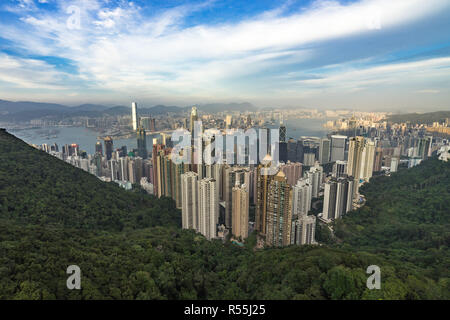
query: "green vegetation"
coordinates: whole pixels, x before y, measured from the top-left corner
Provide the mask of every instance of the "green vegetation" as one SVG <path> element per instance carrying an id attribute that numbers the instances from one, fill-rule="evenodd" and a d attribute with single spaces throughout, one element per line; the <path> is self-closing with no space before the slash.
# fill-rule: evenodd
<path id="1" fill-rule="evenodd" d="M 95 177 L 31 147 L 5 132 L 0 132 L 0 280 L 0 299 L 428 299 L 449 298 L 448 241 L 449 166 L 433 160 L 415 168 L 398 173 L 398 179 L 383 177 L 377 178 L 364 189 L 369 204 L 357 212 L 349 214 L 336 228 L 337 242 L 325 228 L 320 237 L 329 245 L 293 247 L 253 251 L 257 236 L 252 234 L 244 247 L 218 241 L 210 241 L 190 230 L 180 230 L 180 214 L 170 199 L 158 199 L 140 192 L 128 192 L 113 184 L 102 182 Z M 78 264 L 82 271 L 82 289 L 70 291 L 66 287 L 66 267 L 72 264 Z M 380 266 L 382 281 L 381 290 L 366 289 L 366 267 L 374 264 Z"/>
<path id="2" fill-rule="evenodd" d="M 446 118 L 450 118 L 450 111 L 438 111 L 436 112 L 424 113 L 396 114 L 388 116 L 387 119 L 389 122 L 396 123 L 409 122 L 413 124 L 431 124 L 434 122 L 443 122 Z"/>

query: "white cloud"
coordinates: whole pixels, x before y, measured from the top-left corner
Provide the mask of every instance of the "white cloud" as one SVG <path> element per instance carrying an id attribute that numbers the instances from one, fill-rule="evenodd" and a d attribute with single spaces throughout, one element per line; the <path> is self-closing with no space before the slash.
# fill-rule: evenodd
<path id="1" fill-rule="evenodd" d="M 380 32 L 424 18 L 449 8 L 447 0 L 429 0 L 425 7 L 422 0 L 364 0 L 353 4 L 343 5 L 336 1 L 317 1 L 308 9 L 286 16 L 282 15 L 286 7 L 282 7 L 251 19 L 231 24 L 210 25 L 200 24 L 183 29 L 183 23 L 187 15 L 208 6 L 210 2 L 195 6 L 181 6 L 166 11 L 155 17 L 143 17 L 136 5 L 125 2 L 113 9 L 103 6 L 109 1 L 70 1 L 70 5 L 78 6 L 81 10 L 81 30 L 68 30 L 66 26 L 68 2 L 59 0 L 60 10 L 58 14 L 45 13 L 26 16 L 21 20 L 31 28 L 29 32 L 22 32 L 11 26 L 0 26 L 0 36 L 15 42 L 24 48 L 39 54 L 60 56 L 74 61 L 80 71 L 79 79 L 105 89 L 131 94 L 146 92 L 147 96 L 155 95 L 210 97 L 224 97 L 245 94 L 245 92 L 227 87 L 224 83 L 259 73 L 268 68 L 306 61 L 314 54 L 314 45 L 324 41 L 342 39 L 346 37 Z M 420 66 L 392 65 L 359 70 L 346 70 L 338 74 L 332 72 L 324 75 L 323 79 L 283 82 L 291 90 L 301 84 L 312 86 L 347 88 L 354 91 L 389 81 L 406 72 L 416 72 Z M 261 95 L 283 91 L 275 82 L 273 90 L 261 92 Z M 248 96 L 255 94 L 249 83 L 245 87 L 250 89 Z M 434 69 L 433 76 L 439 72 Z"/>

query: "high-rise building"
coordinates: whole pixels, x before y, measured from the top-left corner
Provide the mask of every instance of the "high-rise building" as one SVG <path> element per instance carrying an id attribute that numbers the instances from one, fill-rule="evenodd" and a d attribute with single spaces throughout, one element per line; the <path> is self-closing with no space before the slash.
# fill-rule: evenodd
<path id="1" fill-rule="evenodd" d="M 148 155 L 147 150 L 146 138 L 146 134 L 145 130 L 141 125 L 137 130 L 137 142 L 138 152 L 138 156 L 144 159 L 147 159 Z"/>
<path id="2" fill-rule="evenodd" d="M 103 155 L 103 151 L 102 144 L 100 141 L 97 141 L 95 147 L 95 153 L 98 154 Z"/>
<path id="3" fill-rule="evenodd" d="M 227 115 L 226 118 L 225 122 L 226 124 L 226 128 L 229 129 L 231 128 L 232 124 L 232 117 L 231 115 Z"/>
<path id="4" fill-rule="evenodd" d="M 248 237 L 249 203 L 249 194 L 248 187 L 244 184 L 240 186 L 238 182 L 232 190 L 232 233 L 236 238 L 245 239 Z"/>
<path id="5" fill-rule="evenodd" d="M 322 167 L 316 162 L 314 166 L 310 168 L 310 170 L 306 172 L 306 176 L 309 180 L 310 185 L 311 183 L 312 189 L 312 197 L 314 198 L 318 198 L 319 196 L 319 192 L 322 186 L 323 178 L 323 167 Z"/>
<path id="6" fill-rule="evenodd" d="M 181 175 L 182 204 L 182 229 L 191 229 L 198 230 L 198 220 L 199 222 L 198 213 L 198 185 L 197 174 L 193 172 L 188 172 Z"/>
<path id="7" fill-rule="evenodd" d="M 336 178 L 347 176 L 347 161 L 343 161 L 337 160 L 333 165 L 332 176 Z"/>
<path id="8" fill-rule="evenodd" d="M 219 216 L 219 204 L 218 193 L 216 187 L 216 181 L 211 178 L 207 178 L 200 180 L 199 184 L 198 199 L 199 203 L 198 210 L 198 231 L 204 235 L 208 240 L 210 240 L 217 237 L 217 228 Z"/>
<path id="9" fill-rule="evenodd" d="M 391 159 L 390 172 L 397 172 L 398 168 L 399 160 L 400 159 L 396 157 L 392 157 Z"/>
<path id="10" fill-rule="evenodd" d="M 138 112 L 137 108 L 137 104 L 138 103 L 134 102 L 132 104 L 132 125 L 133 131 L 136 131 L 139 125 Z"/>
<path id="11" fill-rule="evenodd" d="M 353 181 L 353 177 L 342 177 L 338 178 L 331 178 L 325 185 L 324 198 L 323 213 L 323 217 L 328 220 L 334 220 L 340 218 L 344 214 L 352 210 L 353 198 L 353 183 L 357 183 Z"/>
<path id="12" fill-rule="evenodd" d="M 232 191 L 233 187 L 237 184 L 241 185 L 244 184 L 248 186 L 250 182 L 249 180 L 250 178 L 249 169 L 241 167 L 231 167 L 227 165 L 223 168 L 223 199 L 225 202 L 225 224 L 227 228 L 232 228 Z"/>
<path id="13" fill-rule="evenodd" d="M 348 157 L 347 172 L 348 176 L 354 177 L 353 193 L 353 197 L 356 198 L 358 193 L 358 189 L 361 177 L 361 171 L 362 157 L 363 151 L 365 144 L 364 138 L 360 136 L 356 136 L 358 137 L 353 137 L 349 139 L 349 148 Z"/>
<path id="14" fill-rule="evenodd" d="M 281 122 L 279 129 L 279 142 L 286 142 L 286 126 Z"/>
<path id="15" fill-rule="evenodd" d="M 313 166 L 315 162 L 315 154 L 313 153 L 304 153 L 304 159 L 303 164 L 306 166 Z"/>
<path id="16" fill-rule="evenodd" d="M 287 163 L 283 165 L 279 168 L 283 171 L 286 176 L 288 183 L 288 184 L 292 186 L 296 184 L 298 180 L 302 177 L 302 163 L 298 162 L 287 162 Z"/>
<path id="17" fill-rule="evenodd" d="M 329 139 L 324 138 L 320 140 L 319 155 L 319 163 L 321 164 L 325 164 L 329 163 L 330 159 L 330 149 L 331 143 Z"/>
<path id="18" fill-rule="evenodd" d="M 190 118 L 190 131 L 193 137 L 194 131 L 194 125 L 197 120 L 198 122 L 198 115 L 197 108 L 194 106 L 191 111 Z"/>
<path id="19" fill-rule="evenodd" d="M 285 174 L 280 170 L 269 183 L 267 195 L 267 217 L 265 237 L 265 244 L 268 246 L 273 246 L 277 247 L 290 245 L 291 239 L 292 203 L 292 190 L 287 181 Z"/>
<path id="20" fill-rule="evenodd" d="M 261 164 L 258 165 L 256 175 L 257 182 L 256 185 L 256 189 L 257 195 L 256 200 L 255 223 L 255 230 L 261 233 L 261 234 L 265 234 L 266 230 L 267 212 L 267 200 L 270 181 L 274 178 L 270 171 L 271 162 L 271 158 L 268 154 L 263 160 Z"/>
<path id="21" fill-rule="evenodd" d="M 308 178 L 303 178 L 298 180 L 296 185 L 294 185 L 293 190 L 293 206 L 292 215 L 296 217 L 301 217 L 299 216 L 307 215 L 311 208 L 312 192 L 312 187 L 310 183 Z"/>
<path id="22" fill-rule="evenodd" d="M 381 171 L 383 156 L 382 148 L 381 147 L 377 147 L 375 151 L 375 155 L 374 166 L 373 171 L 375 172 L 379 172 Z"/>
<path id="23" fill-rule="evenodd" d="M 365 142 L 361 158 L 361 166 L 359 178 L 364 180 L 368 182 L 371 177 L 372 177 L 374 165 L 375 155 L 375 144 L 373 141 L 369 140 L 366 139 Z"/>
<path id="24" fill-rule="evenodd" d="M 304 215 L 293 221 L 292 220 L 291 240 L 291 244 L 302 245 L 316 244 L 315 237 L 316 217 L 313 215 Z"/>
<path id="25" fill-rule="evenodd" d="M 152 165 L 153 173 L 154 195 L 159 197 L 160 193 L 159 189 L 158 184 L 161 180 L 160 176 L 161 172 L 157 170 L 159 170 L 160 166 L 158 168 L 158 156 L 165 153 L 164 152 L 165 146 L 157 143 L 156 139 L 155 138 L 153 142 L 152 155 Z"/>
<path id="26" fill-rule="evenodd" d="M 113 142 L 112 138 L 108 136 L 104 140 L 105 148 L 105 152 L 107 160 L 110 160 L 112 158 L 113 148 Z"/>
<path id="27" fill-rule="evenodd" d="M 347 136 L 337 135 L 332 135 L 331 138 L 331 162 L 334 162 L 338 160 L 345 160 L 345 148 L 346 144 Z"/>

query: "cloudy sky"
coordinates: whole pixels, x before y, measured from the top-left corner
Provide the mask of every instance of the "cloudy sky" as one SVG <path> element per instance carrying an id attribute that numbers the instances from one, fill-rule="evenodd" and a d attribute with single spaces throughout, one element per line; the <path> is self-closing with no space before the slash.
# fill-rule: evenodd
<path id="1" fill-rule="evenodd" d="M 258 106 L 292 106 L 402 111 L 419 110 L 450 110 L 450 0 L 375 0 L 343 1 L 257 0 L 253 1 L 221 0 L 163 0 L 151 1 L 101 0 L 2 0 L 0 4 L 0 99 L 43 101 L 71 104 L 87 103 L 128 104 L 133 101 L 151 105 L 160 103 L 182 105 L 210 102 L 251 102 Z"/>

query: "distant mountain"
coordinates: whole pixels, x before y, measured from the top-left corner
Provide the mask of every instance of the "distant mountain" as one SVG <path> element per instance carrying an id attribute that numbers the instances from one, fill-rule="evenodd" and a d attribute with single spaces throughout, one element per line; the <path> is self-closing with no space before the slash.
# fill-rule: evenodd
<path id="1" fill-rule="evenodd" d="M 59 120 L 67 116 L 76 117 L 86 117 L 117 116 L 131 114 L 131 107 L 121 106 L 108 107 L 108 106 L 93 104 L 83 104 L 78 106 L 70 107 L 65 105 L 49 103 L 29 102 L 16 102 L 0 100 L 0 115 L 2 115 L 2 121 L 9 122 L 20 122 L 29 121 L 33 119 L 48 118 Z M 254 111 L 259 110 L 253 105 L 244 101 L 244 103 L 224 103 L 202 104 L 197 105 L 199 111 L 215 113 L 219 112 L 250 111 Z M 182 114 L 191 110 L 191 106 L 184 107 L 159 105 L 148 107 L 138 107 L 138 113 L 142 116 L 151 116 L 164 115 L 170 113 Z"/>
<path id="2" fill-rule="evenodd" d="M 60 111 L 68 108 L 67 106 L 58 104 L 48 103 L 29 102 L 25 101 L 13 102 L 4 100 L 0 100 L 0 113 L 17 113 L 21 112 L 41 110 Z"/>
<path id="3" fill-rule="evenodd" d="M 420 113 L 398 114 L 391 115 L 387 117 L 387 121 L 395 123 L 406 122 L 410 122 L 414 124 L 431 124 L 434 122 L 440 122 L 445 121 L 446 118 L 450 118 L 450 111 L 436 111 L 438 112 Z"/>

